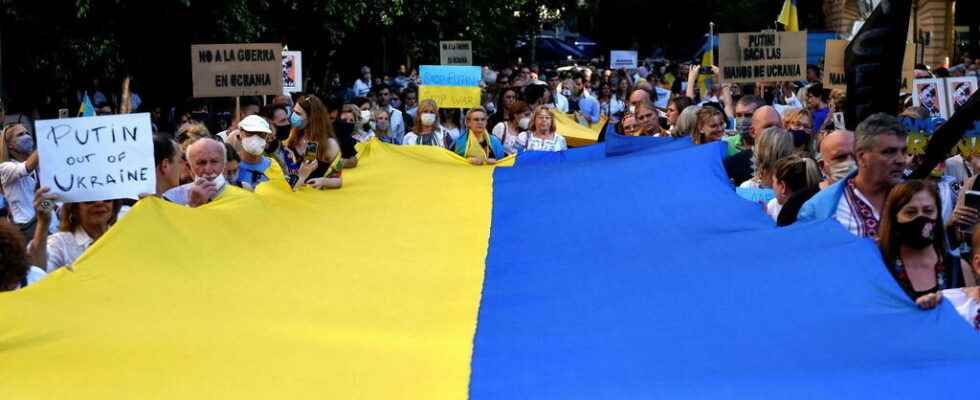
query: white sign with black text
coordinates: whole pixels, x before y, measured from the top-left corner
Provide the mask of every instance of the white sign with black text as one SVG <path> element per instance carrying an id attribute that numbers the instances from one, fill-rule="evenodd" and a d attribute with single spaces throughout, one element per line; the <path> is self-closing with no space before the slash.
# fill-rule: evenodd
<path id="1" fill-rule="evenodd" d="M 440 41 L 440 55 L 441 65 L 451 65 L 468 66 L 473 65 L 472 45 L 472 41 Z"/>
<path id="2" fill-rule="evenodd" d="M 636 69 L 638 66 L 638 55 L 637 51 L 619 50 L 614 50 L 610 52 L 610 69 L 616 70 L 621 69 Z"/>
<path id="3" fill-rule="evenodd" d="M 48 188 L 64 202 L 82 202 L 126 198 L 137 199 L 140 193 L 156 193 L 156 177 L 151 123 L 149 113 L 139 113 L 36 121 L 39 159 L 39 176 L 41 185 Z"/>

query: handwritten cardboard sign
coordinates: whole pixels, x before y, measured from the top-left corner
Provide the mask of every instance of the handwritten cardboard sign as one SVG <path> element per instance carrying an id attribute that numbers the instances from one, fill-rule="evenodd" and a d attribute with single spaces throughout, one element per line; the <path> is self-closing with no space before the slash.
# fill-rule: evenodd
<path id="1" fill-rule="evenodd" d="M 806 32 L 770 32 L 736 33 L 720 34 L 719 39 L 719 67 L 721 71 L 721 80 L 725 82 L 793 81 L 806 79 Z"/>
<path id="2" fill-rule="evenodd" d="M 473 61 L 472 50 L 472 41 L 440 41 L 440 59 L 442 65 L 452 65 L 467 66 L 472 65 Z"/>
<path id="3" fill-rule="evenodd" d="M 283 81 L 280 77 L 282 73 L 282 45 L 275 43 L 264 44 L 217 44 L 191 45 L 191 52 L 193 83 L 193 95 L 198 98 L 209 97 L 227 97 L 276 94 L 283 94 Z"/>
<path id="4" fill-rule="evenodd" d="M 136 199 L 140 193 L 154 193 L 156 189 L 156 177 L 151 123 L 149 113 L 141 113 L 36 121 L 39 161 L 39 172 L 41 185 L 49 188 L 65 202 L 77 202 L 127 198 Z"/>
<path id="5" fill-rule="evenodd" d="M 846 48 L 850 42 L 844 40 L 827 40 L 825 47 L 824 67 L 823 72 L 822 81 L 824 88 L 846 91 L 846 71 L 844 63 L 844 57 Z M 911 91 L 911 84 L 914 79 L 914 62 L 915 54 L 914 45 L 906 45 L 903 63 L 901 91 L 906 92 Z"/>

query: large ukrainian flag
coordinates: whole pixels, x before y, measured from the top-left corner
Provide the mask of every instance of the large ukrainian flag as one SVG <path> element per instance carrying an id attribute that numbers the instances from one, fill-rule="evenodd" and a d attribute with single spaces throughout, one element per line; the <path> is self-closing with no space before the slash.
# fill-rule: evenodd
<path id="1" fill-rule="evenodd" d="M 290 192 L 280 181 L 263 185 L 255 195 L 234 190 L 199 210 L 145 199 L 77 261 L 73 272 L 63 269 L 30 288 L 0 294 L 0 395 L 5 399 L 182 399 L 267 398 L 314 399 L 821 398 L 908 398 L 935 395 L 936 382 L 972 382 L 980 368 L 980 338 L 948 303 L 929 313 L 916 309 L 883 268 L 873 242 L 852 237 L 833 221 L 776 229 L 757 205 L 741 200 L 730 187 L 721 164 L 723 144 L 692 147 L 689 141 L 612 137 L 605 143 L 561 153 L 524 153 L 512 168 L 473 167 L 449 152 L 425 146 L 402 147 L 371 143 L 363 149 L 360 166 L 346 174 L 343 190 Z"/>

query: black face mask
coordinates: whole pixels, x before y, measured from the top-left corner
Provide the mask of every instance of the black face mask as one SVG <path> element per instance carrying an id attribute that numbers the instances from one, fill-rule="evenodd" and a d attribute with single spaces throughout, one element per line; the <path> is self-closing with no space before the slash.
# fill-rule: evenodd
<path id="1" fill-rule="evenodd" d="M 342 137 L 346 136 L 347 137 L 351 136 L 353 132 L 354 124 L 343 121 L 338 118 L 335 122 L 334 125 L 335 130 L 335 134 Z"/>
<path id="2" fill-rule="evenodd" d="M 276 139 L 280 141 L 285 140 L 289 135 L 291 129 L 291 125 L 286 125 L 282 126 L 276 126 Z"/>
<path id="3" fill-rule="evenodd" d="M 794 147 L 801 147 L 805 144 L 810 140 L 810 136 L 806 131 L 800 130 L 789 130 L 793 137 Z"/>
<path id="4" fill-rule="evenodd" d="M 897 224 L 897 238 L 901 244 L 914 249 L 922 249 L 933 243 L 936 225 L 935 220 L 929 218 L 924 216 L 920 216 L 909 222 Z"/>

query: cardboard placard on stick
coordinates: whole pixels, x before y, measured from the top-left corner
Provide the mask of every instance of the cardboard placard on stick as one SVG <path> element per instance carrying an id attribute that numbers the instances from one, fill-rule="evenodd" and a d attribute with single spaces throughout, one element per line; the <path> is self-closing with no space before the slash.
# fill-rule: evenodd
<path id="1" fill-rule="evenodd" d="M 282 46 L 277 43 L 265 43 L 263 44 L 208 44 L 191 46 L 191 52 L 193 83 L 193 94 L 195 98 L 212 97 L 226 97 L 283 94 L 282 67 Z"/>
<path id="2" fill-rule="evenodd" d="M 302 53 L 299 51 L 284 51 L 282 54 L 282 67 L 283 85 L 284 93 L 303 92 L 302 58 Z"/>
<path id="3" fill-rule="evenodd" d="M 822 80 L 824 88 L 846 91 L 846 72 L 844 64 L 844 56 L 846 48 L 849 43 L 847 40 L 827 40 L 825 48 L 824 66 Z M 902 73 L 902 83 L 901 90 L 904 92 L 910 92 L 912 88 L 911 85 L 914 79 L 914 64 L 915 54 L 914 45 L 906 44 Z"/>
<path id="4" fill-rule="evenodd" d="M 765 31 L 748 33 L 728 33 L 719 35 L 719 67 L 721 71 L 721 82 L 740 82 L 793 81 L 806 79 L 806 32 L 787 32 Z"/>
<path id="5" fill-rule="evenodd" d="M 638 52 L 630 50 L 614 50 L 610 52 L 610 69 L 616 70 L 621 69 L 636 69 L 638 65 Z"/>
<path id="6" fill-rule="evenodd" d="M 473 64 L 472 49 L 472 41 L 440 41 L 440 57 L 441 65 L 450 65 L 469 66 Z"/>

